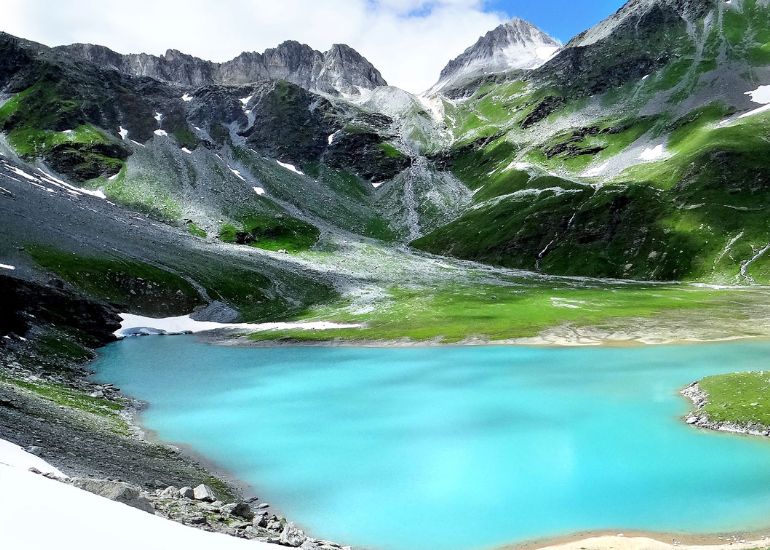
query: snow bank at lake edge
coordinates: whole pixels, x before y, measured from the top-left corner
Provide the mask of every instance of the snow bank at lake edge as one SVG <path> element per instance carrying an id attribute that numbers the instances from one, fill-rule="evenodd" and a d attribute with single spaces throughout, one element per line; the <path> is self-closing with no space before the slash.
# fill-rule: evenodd
<path id="1" fill-rule="evenodd" d="M 209 321 L 199 321 L 192 319 L 190 315 L 162 318 L 153 318 L 125 313 L 121 313 L 121 328 L 115 331 L 114 335 L 119 338 L 140 334 L 139 329 L 150 329 L 158 331 L 162 334 L 172 334 L 195 333 L 224 329 L 260 332 L 274 330 L 325 330 L 362 328 L 361 324 L 345 324 L 322 321 L 308 322 L 241 323 L 221 323 Z M 152 332 L 146 332 L 143 334 L 152 334 Z"/>
<path id="2" fill-rule="evenodd" d="M 0 531 L 0 547 L 12 549 L 39 550 L 54 548 L 78 548 L 82 550 L 103 550 L 106 541 L 113 550 L 133 550 L 138 547 L 150 550 L 180 547 L 188 550 L 231 549 L 275 550 L 275 545 L 262 542 L 245 540 L 218 533 L 211 533 L 180 524 L 96 495 L 67 484 L 28 471 L 29 466 L 41 470 L 41 459 L 4 440 L 0 440 L 0 485 L 3 489 L 3 497 L 0 501 L 0 515 L 3 519 L 3 527 Z"/>
<path id="3" fill-rule="evenodd" d="M 66 478 L 67 476 L 59 470 L 41 458 L 26 451 L 19 446 L 0 438 L 0 465 L 27 470 L 33 468 L 44 474 L 51 474 L 60 478 Z"/>

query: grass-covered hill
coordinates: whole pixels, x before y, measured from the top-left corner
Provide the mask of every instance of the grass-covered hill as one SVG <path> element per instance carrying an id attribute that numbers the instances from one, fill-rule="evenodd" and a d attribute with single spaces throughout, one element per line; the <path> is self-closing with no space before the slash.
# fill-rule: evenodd
<path id="1" fill-rule="evenodd" d="M 694 279 L 727 282 L 767 281 L 770 274 L 768 211 L 770 206 L 770 112 L 760 108 L 770 101 L 770 37 L 770 6 L 763 0 L 734 1 L 632 1 L 606 21 L 572 40 L 556 57 L 535 71 L 470 86 L 461 99 L 441 98 L 453 144 L 435 158 L 474 191 L 473 204 L 460 217 L 412 243 L 422 249 L 495 264 L 561 274 L 648 279 Z"/>

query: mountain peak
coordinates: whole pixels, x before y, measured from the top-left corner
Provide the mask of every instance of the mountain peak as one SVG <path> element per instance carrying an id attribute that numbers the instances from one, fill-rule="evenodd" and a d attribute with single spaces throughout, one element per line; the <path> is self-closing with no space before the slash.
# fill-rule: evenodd
<path id="1" fill-rule="evenodd" d="M 458 85 L 463 82 L 485 74 L 501 73 L 513 70 L 529 70 L 537 68 L 551 58 L 561 46 L 561 44 L 532 24 L 518 17 L 515 17 L 483 35 L 476 43 L 450 62 L 441 72 L 439 83 L 432 89 L 437 90 Z"/>

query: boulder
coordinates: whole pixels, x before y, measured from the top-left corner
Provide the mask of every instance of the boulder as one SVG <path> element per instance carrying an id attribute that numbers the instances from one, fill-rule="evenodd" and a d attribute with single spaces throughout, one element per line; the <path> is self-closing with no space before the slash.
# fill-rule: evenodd
<path id="1" fill-rule="evenodd" d="M 162 498 L 178 498 L 180 495 L 180 490 L 174 486 L 170 486 L 160 492 L 159 496 Z"/>
<path id="2" fill-rule="evenodd" d="M 248 504 L 244 502 L 237 502 L 224 505 L 221 509 L 222 513 L 242 518 L 248 520 L 252 520 L 255 515 Z"/>
<path id="3" fill-rule="evenodd" d="M 253 526 L 258 527 L 266 528 L 268 524 L 268 517 L 266 513 L 261 513 L 256 515 L 253 521 Z"/>
<path id="4" fill-rule="evenodd" d="M 216 501 L 216 497 L 212 489 L 208 486 L 204 484 L 201 484 L 193 489 L 193 498 L 197 500 L 212 502 Z"/>
<path id="5" fill-rule="evenodd" d="M 76 478 L 71 481 L 74 486 L 92 493 L 114 501 L 119 502 L 154 515 L 155 511 L 150 500 L 141 495 L 141 489 L 137 486 L 122 482 L 94 479 Z"/>
<path id="6" fill-rule="evenodd" d="M 185 498 L 193 499 L 194 497 L 194 491 L 192 487 L 186 486 L 179 489 L 179 496 Z"/>
<path id="7" fill-rule="evenodd" d="M 291 522 L 286 525 L 279 538 L 279 544 L 292 547 L 300 547 L 305 541 L 307 537 L 303 531 L 295 526 L 294 523 Z"/>

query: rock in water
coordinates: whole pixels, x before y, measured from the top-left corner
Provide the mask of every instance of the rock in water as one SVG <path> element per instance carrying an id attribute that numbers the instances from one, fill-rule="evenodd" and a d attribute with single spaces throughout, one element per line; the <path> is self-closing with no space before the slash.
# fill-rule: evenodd
<path id="1" fill-rule="evenodd" d="M 208 486 L 204 484 L 201 484 L 194 488 L 193 493 L 193 498 L 197 500 L 205 501 L 209 502 L 213 502 L 217 499 L 212 489 Z"/>
<path id="2" fill-rule="evenodd" d="M 303 531 L 295 526 L 293 522 L 289 522 L 281 533 L 279 540 L 279 544 L 292 547 L 299 547 L 304 543 L 307 537 Z"/>
<path id="3" fill-rule="evenodd" d="M 74 486 L 92 493 L 114 501 L 119 502 L 149 513 L 154 514 L 155 510 L 150 501 L 145 497 L 141 495 L 141 489 L 137 486 L 122 482 L 94 479 L 76 478 L 71 481 Z"/>

